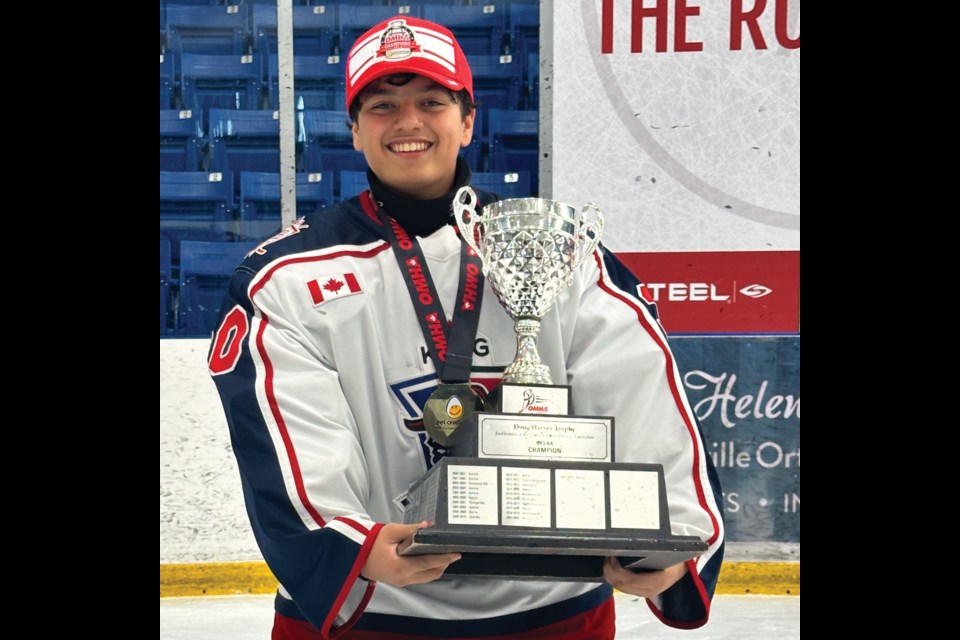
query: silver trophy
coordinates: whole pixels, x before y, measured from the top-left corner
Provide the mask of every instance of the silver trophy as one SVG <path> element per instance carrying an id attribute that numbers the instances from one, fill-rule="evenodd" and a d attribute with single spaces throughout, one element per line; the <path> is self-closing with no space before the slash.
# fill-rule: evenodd
<path id="1" fill-rule="evenodd" d="M 588 202 L 580 212 L 570 205 L 547 199 L 527 198 L 501 200 L 483 207 L 481 214 L 476 212 L 478 198 L 471 187 L 463 187 L 456 194 L 453 205 L 455 219 L 464 239 L 480 258 L 484 273 L 499 300 L 514 321 L 517 338 L 517 353 L 515 359 L 504 371 L 504 383 L 552 385 L 549 368 L 541 362 L 537 349 L 537 340 L 542 318 L 557 300 L 562 291 L 572 283 L 574 271 L 598 246 L 603 227 L 603 215 L 596 205 Z"/>

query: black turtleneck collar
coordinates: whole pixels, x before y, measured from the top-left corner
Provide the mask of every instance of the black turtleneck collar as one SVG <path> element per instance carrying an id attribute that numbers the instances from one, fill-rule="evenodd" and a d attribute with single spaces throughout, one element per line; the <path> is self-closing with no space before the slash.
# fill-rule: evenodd
<path id="1" fill-rule="evenodd" d="M 452 211 L 452 202 L 457 190 L 470 184 L 471 172 L 469 165 L 462 157 L 458 157 L 454 182 L 450 191 L 443 197 L 427 200 L 418 200 L 397 194 L 384 185 L 369 167 L 367 174 L 373 197 L 383 208 L 386 214 L 394 219 L 411 235 L 424 237 L 433 233 L 445 225 L 453 222 Z"/>

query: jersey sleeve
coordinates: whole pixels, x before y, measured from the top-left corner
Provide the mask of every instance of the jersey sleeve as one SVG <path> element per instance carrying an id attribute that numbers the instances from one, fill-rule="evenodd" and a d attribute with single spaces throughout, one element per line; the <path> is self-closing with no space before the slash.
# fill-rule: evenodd
<path id="1" fill-rule="evenodd" d="M 638 462 L 663 464 L 672 534 L 698 536 L 710 545 L 703 555 L 687 562 L 688 574 L 657 598 L 647 600 L 649 607 L 667 625 L 682 628 L 694 628 L 706 624 L 723 556 L 723 517 L 719 481 L 710 456 L 706 454 L 698 423 L 684 391 L 679 372 L 652 303 L 642 298 L 639 281 L 608 251 L 602 247 L 580 268 L 581 279 L 570 289 L 579 304 L 567 354 L 568 382 L 571 386 L 577 415 L 611 415 L 615 417 L 615 454 L 617 462 Z"/>
<path id="2" fill-rule="evenodd" d="M 253 274 L 240 267 L 232 279 L 207 361 L 224 409 L 241 478 L 246 507 L 253 532 L 267 564 L 303 615 L 328 638 L 351 625 L 334 626 L 351 614 L 341 611 L 345 602 L 361 601 L 351 619 L 359 617 L 375 586 L 358 577 L 381 526 L 364 514 L 364 500 L 369 490 L 366 462 L 358 440 L 356 424 L 340 387 L 337 374 L 284 299 L 283 288 L 274 285 L 269 274 Z"/>

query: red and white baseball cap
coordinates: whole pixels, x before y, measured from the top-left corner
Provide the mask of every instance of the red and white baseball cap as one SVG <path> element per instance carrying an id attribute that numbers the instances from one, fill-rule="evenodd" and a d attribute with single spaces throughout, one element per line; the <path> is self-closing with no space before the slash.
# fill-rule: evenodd
<path id="1" fill-rule="evenodd" d="M 455 92 L 465 88 L 473 99 L 472 74 L 463 51 L 453 35 L 447 28 L 432 22 L 412 17 L 399 15 L 377 25 L 358 38 L 349 52 L 346 65 L 346 104 L 348 109 L 359 92 L 371 82 L 385 76 L 400 73 L 413 73 L 427 77 Z"/>

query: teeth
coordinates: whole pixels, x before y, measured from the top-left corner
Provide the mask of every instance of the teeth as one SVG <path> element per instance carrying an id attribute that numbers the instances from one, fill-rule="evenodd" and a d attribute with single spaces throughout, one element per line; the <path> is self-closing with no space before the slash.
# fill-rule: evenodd
<path id="1" fill-rule="evenodd" d="M 391 149 L 396 152 L 412 152 L 423 151 L 428 148 L 428 144 L 424 142 L 411 142 L 407 143 L 400 143 L 391 145 Z"/>

